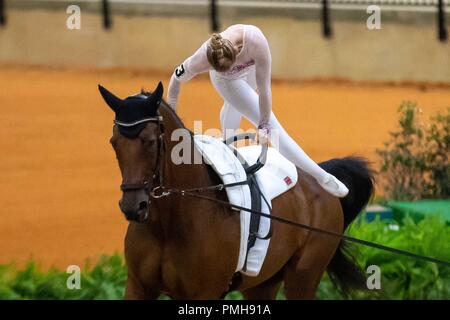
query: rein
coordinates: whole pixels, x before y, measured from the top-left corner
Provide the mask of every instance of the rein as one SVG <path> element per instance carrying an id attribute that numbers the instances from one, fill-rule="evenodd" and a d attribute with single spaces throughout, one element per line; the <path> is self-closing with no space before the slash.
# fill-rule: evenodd
<path id="1" fill-rule="evenodd" d="M 229 202 L 195 193 L 208 190 L 221 190 L 224 188 L 248 183 L 246 181 L 229 184 L 220 184 L 215 186 L 199 188 L 185 189 L 168 189 L 161 194 L 158 198 L 164 197 L 173 194 L 178 194 L 182 196 L 187 196 L 215 202 L 229 208 L 237 210 L 241 210 L 267 218 L 299 228 L 331 236 L 340 238 L 343 240 L 374 248 L 420 260 L 430 262 L 447 267 L 450 267 L 450 263 L 436 258 L 421 255 L 372 242 L 352 237 L 344 234 L 322 229 L 292 221 L 275 215 L 263 213 L 263 212 L 255 210 L 229 203 Z M 163 189 L 164 191 L 164 187 L 157 187 Z"/>
<path id="2" fill-rule="evenodd" d="M 145 180 L 141 183 L 129 184 L 121 183 L 121 191 L 127 191 L 143 189 L 148 192 L 150 198 L 157 199 L 174 195 L 188 196 L 209 201 L 214 202 L 231 209 L 244 211 L 283 223 L 299 228 L 318 233 L 339 238 L 346 241 L 374 248 L 415 259 L 433 263 L 447 267 L 450 267 L 450 262 L 445 261 L 435 258 L 421 255 L 372 242 L 360 239 L 340 233 L 322 229 L 289 220 L 276 215 L 269 214 L 237 205 L 218 199 L 200 194 L 201 192 L 212 191 L 220 191 L 226 188 L 247 184 L 247 180 L 233 183 L 184 189 L 172 188 L 168 188 L 164 187 L 163 175 L 163 169 L 164 165 L 160 164 L 165 160 L 165 151 L 163 118 L 160 116 L 148 119 L 145 121 L 155 121 L 158 123 L 159 133 L 158 151 L 159 157 L 155 166 L 155 170 L 150 183 L 149 180 Z M 154 183 L 158 178 L 158 183 L 155 187 Z M 121 125 L 119 122 L 115 124 Z M 149 198 L 149 205 L 151 200 Z"/>

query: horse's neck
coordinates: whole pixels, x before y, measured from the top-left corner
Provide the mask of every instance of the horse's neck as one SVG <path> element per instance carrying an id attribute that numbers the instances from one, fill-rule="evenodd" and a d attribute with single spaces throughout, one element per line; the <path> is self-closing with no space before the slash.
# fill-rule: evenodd
<path id="1" fill-rule="evenodd" d="M 222 251 L 232 253 L 238 250 L 239 242 L 229 242 L 223 245 L 223 237 L 216 235 L 229 235 L 235 239 L 239 239 L 239 216 L 232 219 L 223 213 L 225 209 L 221 204 L 209 201 L 200 201 L 196 198 L 187 196 L 185 197 L 172 197 L 162 198 L 158 205 L 160 205 L 158 217 L 164 239 L 172 239 L 168 241 L 163 241 L 163 245 L 169 246 L 169 250 L 175 250 L 179 256 L 187 255 L 192 256 L 199 252 L 210 252 L 207 261 L 204 255 L 197 256 L 196 263 L 205 264 L 209 261 L 218 261 L 223 258 Z M 166 148 L 164 152 L 164 164 L 163 183 L 166 188 L 184 189 L 189 188 L 210 186 L 220 183 L 219 178 L 212 173 L 211 167 L 202 162 L 198 164 L 174 164 L 171 158 L 172 150 L 180 142 L 171 140 L 172 133 L 178 129 L 186 129 L 177 115 L 163 105 L 160 111 L 163 118 L 165 128 L 164 139 Z M 184 135 L 189 137 L 191 155 L 190 159 L 202 159 L 200 153 L 195 147 L 191 135 Z M 221 191 L 221 195 L 216 193 L 220 200 L 226 200 L 225 191 Z M 234 267 L 233 262 L 230 269 Z M 222 248 L 216 251 L 215 248 Z M 225 268 L 225 262 L 222 267 Z"/>
<path id="2" fill-rule="evenodd" d="M 160 108 L 160 112 L 163 118 L 164 124 L 164 141 L 166 148 L 164 158 L 164 167 L 165 169 L 164 176 L 166 187 L 186 187 L 193 186 L 197 184 L 204 185 L 211 184 L 207 181 L 207 166 L 203 162 L 200 164 L 194 164 L 194 159 L 202 159 L 199 151 L 195 148 L 193 139 L 190 133 L 181 120 L 171 108 L 163 104 Z M 178 152 L 172 152 L 173 148 L 177 146 L 179 143 L 183 143 L 189 147 L 190 154 L 190 162 L 188 163 L 175 164 L 171 156 L 179 156 Z M 184 141 L 172 141 L 172 135 L 175 130 L 185 130 L 183 135 L 184 139 L 187 137 L 189 138 L 189 144 Z"/>

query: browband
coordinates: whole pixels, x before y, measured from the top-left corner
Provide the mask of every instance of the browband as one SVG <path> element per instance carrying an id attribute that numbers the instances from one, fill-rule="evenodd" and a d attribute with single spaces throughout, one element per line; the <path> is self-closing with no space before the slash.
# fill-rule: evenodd
<path id="1" fill-rule="evenodd" d="M 126 127 L 130 127 L 146 122 L 150 122 L 154 121 L 159 122 L 163 120 L 163 117 L 161 116 L 154 116 L 156 117 L 152 117 L 139 120 L 132 123 L 126 123 L 115 120 L 114 121 L 115 124 L 121 126 Z"/>

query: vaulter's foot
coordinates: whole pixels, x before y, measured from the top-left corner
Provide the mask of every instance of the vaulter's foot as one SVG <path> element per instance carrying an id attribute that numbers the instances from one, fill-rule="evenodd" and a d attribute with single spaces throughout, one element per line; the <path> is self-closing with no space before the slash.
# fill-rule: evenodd
<path id="1" fill-rule="evenodd" d="M 329 174 L 325 181 L 323 182 L 318 181 L 319 183 L 326 191 L 335 196 L 341 198 L 345 197 L 348 193 L 349 191 L 347 187 L 340 181 L 335 177 L 333 175 Z"/>

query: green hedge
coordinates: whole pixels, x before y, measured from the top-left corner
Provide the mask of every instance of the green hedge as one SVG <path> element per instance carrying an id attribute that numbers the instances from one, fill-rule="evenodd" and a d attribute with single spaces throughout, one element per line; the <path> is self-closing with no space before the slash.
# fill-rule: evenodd
<path id="1" fill-rule="evenodd" d="M 29 262 L 23 270 L 15 271 L 14 265 L 0 266 L 0 299 L 89 299 L 120 299 L 123 297 L 126 277 L 126 268 L 122 255 L 116 254 L 111 256 L 103 256 L 97 264 L 92 268 L 87 265 L 83 269 L 81 273 L 81 290 L 69 290 L 66 286 L 66 282 L 69 275 L 66 272 L 55 269 L 48 270 L 47 272 L 41 272 L 34 262 Z"/>
<path id="2" fill-rule="evenodd" d="M 387 299 L 450 299 L 450 268 L 393 254 L 373 248 L 359 246 L 358 260 L 362 266 L 376 265 L 380 266 L 382 274 L 382 288 L 381 297 Z M 366 223 L 359 221 L 351 226 L 350 234 L 355 237 L 378 243 L 419 254 L 434 257 L 446 261 L 450 261 L 450 227 L 441 216 L 431 216 L 417 222 L 407 216 L 400 226 L 377 220 L 371 223 Z M 367 293 L 361 296 L 365 298 L 371 298 L 375 296 Z M 353 298 L 362 297 L 358 294 L 354 294 Z"/>
<path id="3" fill-rule="evenodd" d="M 67 274 L 63 271 L 53 269 L 43 272 L 38 269 L 35 263 L 31 262 L 22 270 L 16 270 L 13 265 L 0 265 L 0 299 L 119 299 L 123 297 L 126 274 L 126 269 L 122 256 L 117 254 L 112 256 L 104 257 L 93 267 L 86 266 L 82 272 L 81 285 L 81 290 L 68 290 L 66 286 Z M 362 266 L 378 265 L 382 271 L 381 291 L 355 292 L 349 297 L 353 299 L 373 299 L 377 298 L 392 299 L 450 299 L 450 269 L 433 264 L 395 255 L 371 248 L 365 247 L 359 247 L 358 260 Z M 370 223 L 361 220 L 351 226 L 349 234 L 356 237 L 401 249 L 450 261 L 450 228 L 440 217 L 429 217 L 417 223 L 406 217 L 401 226 L 391 225 L 387 222 L 378 220 Z M 319 299 L 342 299 L 343 297 L 332 285 L 326 275 L 321 282 L 317 295 Z M 228 294 L 227 299 L 240 299 L 241 295 L 236 292 Z M 284 295 L 280 291 L 278 298 L 283 299 Z"/>

